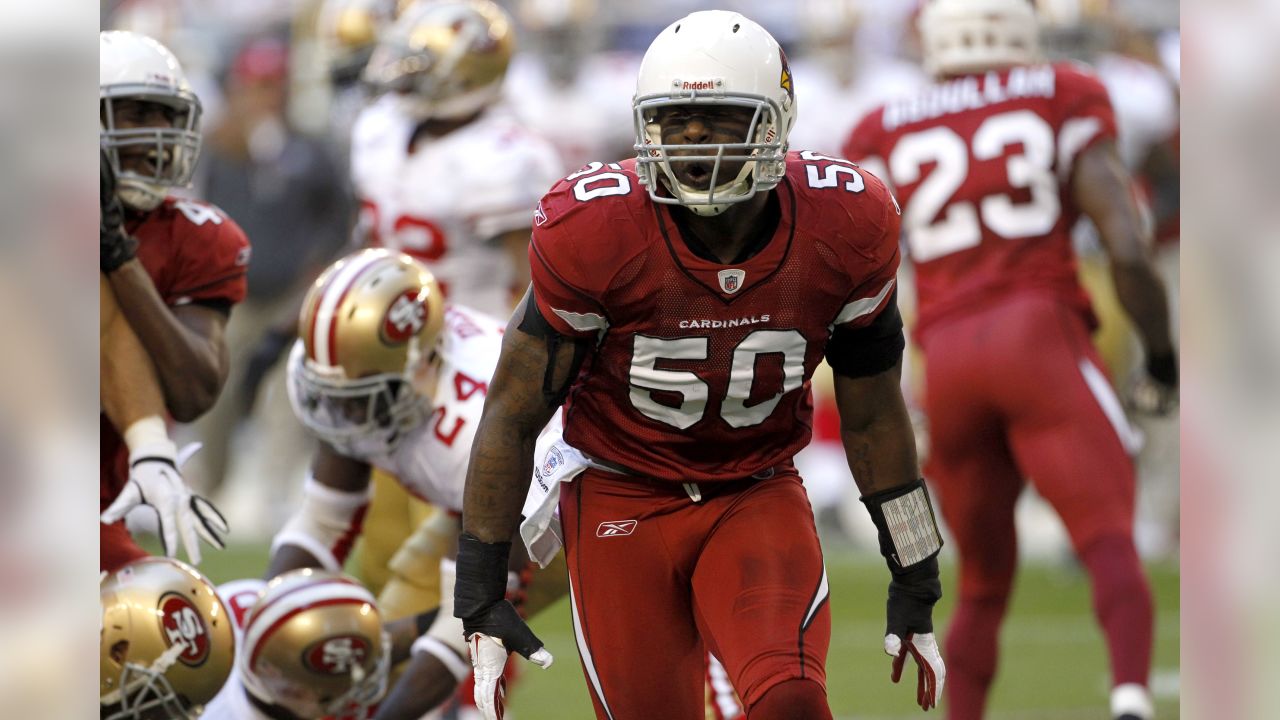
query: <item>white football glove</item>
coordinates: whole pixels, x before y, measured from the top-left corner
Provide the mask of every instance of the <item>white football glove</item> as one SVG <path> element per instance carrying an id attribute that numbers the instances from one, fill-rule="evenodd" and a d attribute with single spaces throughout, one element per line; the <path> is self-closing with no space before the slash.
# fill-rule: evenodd
<path id="1" fill-rule="evenodd" d="M 201 559 L 199 537 L 220 550 L 226 547 L 222 538 L 229 530 L 227 521 L 212 503 L 191 491 L 180 474 L 179 467 L 199 448 L 198 444 L 184 448 L 181 458 L 176 458 L 172 442 L 157 442 L 140 446 L 131 453 L 129 480 L 115 500 L 100 516 L 101 522 L 109 524 L 119 521 L 137 505 L 148 505 L 156 511 L 159 527 L 159 534 L 166 556 L 175 557 L 180 539 L 191 564 L 198 565 Z"/>
<path id="2" fill-rule="evenodd" d="M 474 671 L 474 701 L 484 720 L 502 720 L 505 712 L 505 693 L 506 687 L 504 675 L 505 665 L 509 654 L 501 640 L 478 632 L 472 634 L 468 642 Z M 529 660 L 545 669 L 553 663 L 553 656 L 544 648 L 539 649 L 530 655 Z"/>
<path id="3" fill-rule="evenodd" d="M 918 667 L 917 701 L 921 708 L 926 711 L 937 706 L 938 700 L 941 696 L 945 682 L 946 670 L 935 637 L 933 633 L 919 634 L 907 633 L 905 643 L 894 633 L 885 636 L 884 649 L 887 654 L 893 657 L 891 680 L 895 683 L 899 683 L 908 653 L 913 657 Z"/>

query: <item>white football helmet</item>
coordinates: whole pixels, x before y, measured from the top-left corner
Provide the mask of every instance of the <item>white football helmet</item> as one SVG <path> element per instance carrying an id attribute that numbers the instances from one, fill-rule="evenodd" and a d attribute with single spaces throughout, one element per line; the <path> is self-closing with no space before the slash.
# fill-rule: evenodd
<path id="1" fill-rule="evenodd" d="M 1034 62 L 1039 58 L 1038 23 L 1035 8 L 1031 0 L 926 0 L 920 13 L 918 22 L 923 48 L 925 70 L 935 76 L 961 75 Z"/>
<path id="2" fill-rule="evenodd" d="M 438 0 L 433 2 L 421 2 L 407 6 L 381 37 L 365 69 L 363 79 L 379 90 L 396 93 L 407 113 L 418 120 L 439 119 L 461 119 L 480 111 L 501 97 L 503 81 L 514 50 L 514 29 L 509 14 L 491 0 Z"/>
<path id="3" fill-rule="evenodd" d="M 237 658 L 237 669 L 248 692 L 260 700 L 286 709 L 299 719 L 312 720 L 326 716 L 359 716 L 385 693 L 390 663 L 390 641 L 383 629 L 377 604 L 367 589 L 340 573 L 314 569 L 290 571 L 271 580 L 244 620 L 243 647 Z"/>
<path id="4" fill-rule="evenodd" d="M 699 215 L 718 215 L 735 202 L 745 201 L 759 191 L 770 191 L 784 177 L 788 135 L 796 120 L 796 107 L 789 64 L 779 44 L 764 28 L 739 13 L 715 10 L 692 13 L 665 28 L 649 47 L 641 63 L 633 105 L 636 130 L 637 174 L 655 202 L 684 205 Z M 660 107 L 693 104 L 729 105 L 754 109 L 754 114 L 744 143 L 689 145 L 663 145 L 656 117 Z M 708 190 L 702 191 L 677 181 L 672 162 L 715 161 Z M 719 177 L 722 162 L 746 161 L 735 178 Z M 702 154 L 671 156 L 671 151 L 703 148 Z M 671 196 L 659 194 L 659 179 Z"/>
<path id="5" fill-rule="evenodd" d="M 175 56 L 159 42 L 147 36 L 127 31 L 100 32 L 100 144 L 106 151 L 118 179 L 118 193 L 123 203 L 140 210 L 152 210 L 163 200 L 169 188 L 186 187 L 191 181 L 201 144 L 200 128 L 201 106 Z M 160 127 L 117 127 L 116 102 L 130 100 L 159 104 L 169 109 L 170 124 Z M 120 163 L 122 152 L 128 157 L 141 158 L 150 171 L 139 171 L 135 162 L 129 170 Z"/>

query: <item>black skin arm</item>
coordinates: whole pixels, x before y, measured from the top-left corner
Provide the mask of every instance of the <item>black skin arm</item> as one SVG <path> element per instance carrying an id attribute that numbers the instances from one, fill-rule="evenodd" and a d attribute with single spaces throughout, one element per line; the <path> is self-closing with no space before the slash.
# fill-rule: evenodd
<path id="1" fill-rule="evenodd" d="M 312 464 L 312 471 L 317 482 L 342 492 L 359 492 L 367 488 L 370 482 L 371 468 L 368 464 L 342 455 L 321 441 L 318 445 Z M 272 555 L 265 578 L 270 579 L 290 570 L 301 568 L 322 568 L 322 563 L 309 552 L 302 548 L 291 544 L 284 544 Z"/>
<path id="2" fill-rule="evenodd" d="M 421 652 L 412 657 L 405 670 L 380 704 L 374 720 L 416 720 L 441 704 L 452 695 L 457 686 L 454 676 L 437 657 L 429 653 Z"/>
<path id="3" fill-rule="evenodd" d="M 835 374 L 835 395 L 841 423 L 841 436 L 849 466 L 859 490 L 863 496 L 912 483 L 920 476 L 913 430 L 900 385 L 901 359 L 893 367 L 878 374 L 856 378 Z"/>
<path id="4" fill-rule="evenodd" d="M 122 311 L 154 363 L 169 412 L 179 422 L 193 421 L 212 407 L 225 383 L 229 367 L 229 354 L 224 335 L 228 314 L 217 309 L 196 304 L 170 307 L 164 302 L 142 264 L 134 258 L 109 274 L 108 278 Z"/>
<path id="5" fill-rule="evenodd" d="M 1112 141 L 1106 141 L 1089 148 L 1075 161 L 1071 189 L 1075 201 L 1096 226 L 1103 246 L 1110 260 L 1112 278 L 1119 302 L 1135 326 L 1149 358 L 1170 356 L 1174 352 L 1171 339 L 1166 289 L 1151 265 L 1149 233 L 1132 193 L 1132 179 L 1124 166 Z"/>
<path id="6" fill-rule="evenodd" d="M 574 378 L 584 342 L 561 336 L 553 339 L 535 336 L 521 329 L 531 289 L 517 307 L 506 329 L 499 360 L 473 444 L 464 493 L 463 530 L 485 543 L 509 542 L 517 530 L 521 510 L 532 476 L 534 447 L 537 436 L 559 407 L 558 399 Z"/>

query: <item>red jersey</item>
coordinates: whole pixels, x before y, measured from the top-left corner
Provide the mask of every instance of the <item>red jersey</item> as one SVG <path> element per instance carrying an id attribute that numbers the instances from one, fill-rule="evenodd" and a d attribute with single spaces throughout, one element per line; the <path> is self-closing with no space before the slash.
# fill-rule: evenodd
<path id="1" fill-rule="evenodd" d="M 789 154 L 785 179 L 775 190 L 781 212 L 777 228 L 757 253 L 745 261 L 722 265 L 691 252 L 673 221 L 671 207 L 653 203 L 634 172 L 634 162 L 589 165 L 557 184 L 541 201 L 535 214 L 530 254 L 534 294 L 541 314 L 559 333 L 598 341 L 568 393 L 565 440 L 587 455 L 657 479 L 685 482 L 739 479 L 786 462 L 809 441 L 812 410 L 809 382 L 835 325 L 858 327 L 868 324 L 891 302 L 898 263 L 899 211 L 886 186 L 848 162 L 808 152 Z"/>
<path id="2" fill-rule="evenodd" d="M 207 203 L 169 197 L 153 211 L 139 216 L 129 216 L 125 229 L 139 241 L 137 255 L 164 301 L 171 306 L 200 302 L 235 304 L 244 299 L 246 292 L 246 272 L 250 255 L 249 243 L 242 229 L 219 209 Z M 113 500 L 127 479 L 128 452 L 121 435 L 103 413 L 100 417 L 100 457 L 101 461 L 100 502 L 103 509 Z"/>
<path id="3" fill-rule="evenodd" d="M 918 334 L 947 315 L 982 308 L 1014 292 L 1045 291 L 1085 315 L 1091 326 L 1097 326 L 1087 297 L 1078 283 L 1070 233 L 1080 214 L 1069 191 L 1073 162 L 1086 148 L 1117 135 L 1115 119 L 1104 85 L 1079 65 L 1063 63 L 1020 67 L 957 78 L 934 85 L 914 97 L 892 102 L 874 111 L 859 123 L 844 147 L 844 154 L 891 181 L 904 209 L 903 227 L 916 271 L 919 300 Z"/>

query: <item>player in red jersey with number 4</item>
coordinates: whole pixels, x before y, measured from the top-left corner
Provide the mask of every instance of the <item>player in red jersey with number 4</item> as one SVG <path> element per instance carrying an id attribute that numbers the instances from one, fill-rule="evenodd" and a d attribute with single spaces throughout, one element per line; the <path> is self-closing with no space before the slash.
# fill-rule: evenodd
<path id="1" fill-rule="evenodd" d="M 153 39 L 136 33 L 112 31 L 100 33 L 100 143 L 102 151 L 102 210 L 100 268 L 121 311 L 154 366 L 168 412 L 178 421 L 189 422 L 211 408 L 228 376 L 228 354 L 223 333 L 232 307 L 246 296 L 245 274 L 250 254 L 249 242 L 237 224 L 213 206 L 172 196 L 169 191 L 189 184 L 199 152 L 201 107 L 173 53 Z M 191 493 L 178 474 L 176 451 L 159 417 L 118 429 L 104 413 L 100 422 L 101 451 L 100 506 L 102 510 L 100 568 L 110 571 L 147 554 L 130 538 L 122 517 L 140 503 L 157 508 L 167 553 L 177 553 L 173 535 L 180 535 L 191 562 L 199 563 L 198 536 L 218 547 L 227 523 L 210 503 Z"/>
<path id="2" fill-rule="evenodd" d="M 945 673 L 932 633 L 931 608 L 940 595 L 936 555 L 941 546 L 925 486 L 919 479 L 912 430 L 899 387 L 903 331 L 895 300 L 900 211 L 884 184 L 845 161 L 786 148 L 796 109 L 787 59 L 769 32 L 737 12 L 696 12 L 670 25 L 653 41 L 641 65 L 634 104 L 639 157 L 620 163 L 593 163 L 559 183 L 543 198 L 534 216 L 531 291 L 509 324 L 468 467 L 454 611 L 462 618 L 477 669 L 477 703 L 491 718 L 500 716 L 501 689 L 495 680 L 511 649 L 545 667 L 552 657 L 504 599 L 509 540 L 525 497 L 537 431 L 565 401 L 565 441 L 539 471 L 577 465 L 581 472 L 558 476 L 560 531 L 568 562 L 575 632 L 597 717 L 618 720 L 702 718 L 704 651 L 720 657 L 751 718 L 831 718 L 825 690 L 830 624 L 827 579 L 809 502 L 790 458 L 809 441 L 812 405 L 808 379 L 824 355 L 834 368 L 847 454 L 892 571 L 885 643 L 897 680 L 908 654 L 919 664 L 917 698 L 924 709 L 934 705 Z"/>
<path id="3" fill-rule="evenodd" d="M 1131 183 L 1116 152 L 1114 115 L 1103 86 L 1082 68 L 1069 64 L 1036 64 L 1036 17 L 1026 0 L 933 0 L 925 5 L 920 18 L 926 63 L 940 82 L 915 98 L 891 103 L 860 122 L 844 149 L 850 159 L 885 168 L 904 205 L 903 225 L 916 268 L 919 297 L 918 337 L 926 359 L 926 403 L 932 442 L 928 471 L 960 551 L 959 598 L 946 643 L 952 671 L 948 692 L 949 718 L 981 718 L 996 667 L 997 635 L 1012 585 L 1017 553 L 1013 508 L 1027 478 L 1060 515 L 1092 582 L 1095 613 L 1106 636 L 1113 674 L 1112 716 L 1129 720 L 1151 718 L 1152 706 L 1146 685 L 1152 650 L 1152 601 L 1133 542 L 1134 484 L 1129 427 L 1089 338 L 1096 322 L 1077 277 L 1069 230 L 1083 213 L 1095 223 L 1108 253 L 1117 294 L 1143 339 L 1149 371 L 1136 405 L 1167 411 L 1176 402 L 1177 362 L 1170 338 L 1165 292 L 1148 261 L 1149 239 L 1135 204 Z"/>

